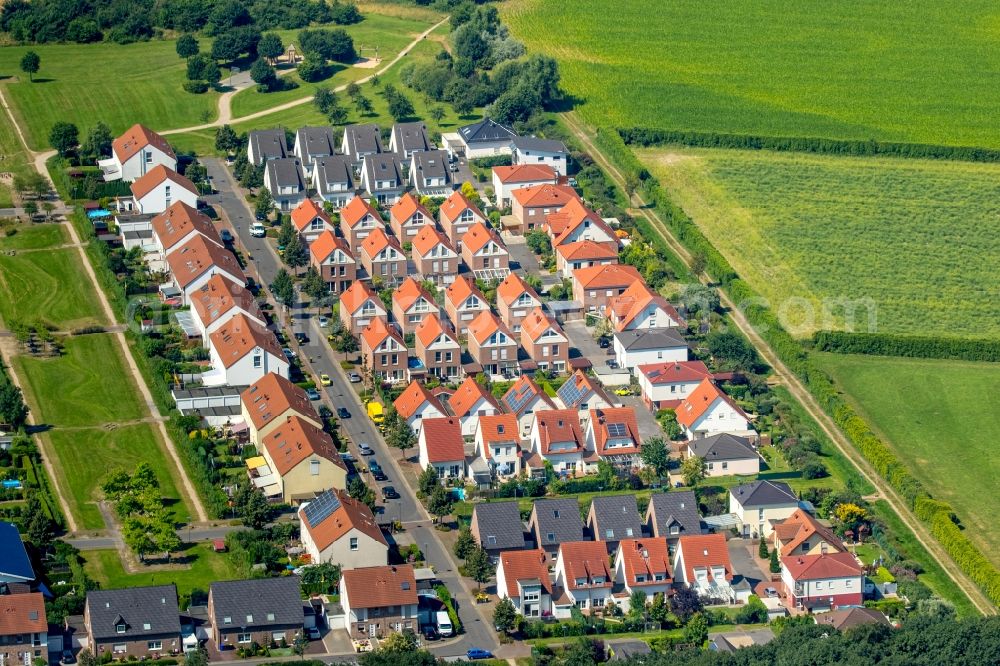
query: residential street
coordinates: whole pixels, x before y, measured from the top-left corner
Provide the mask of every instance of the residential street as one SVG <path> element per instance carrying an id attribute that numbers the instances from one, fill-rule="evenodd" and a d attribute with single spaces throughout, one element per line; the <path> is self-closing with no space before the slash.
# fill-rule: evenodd
<path id="1" fill-rule="evenodd" d="M 362 460 L 357 448 L 358 443 L 368 443 L 376 452 L 375 457 L 386 471 L 390 480 L 380 483 L 370 480 L 373 489 L 392 484 L 402 497 L 387 503 L 384 509 L 389 518 L 400 520 L 411 538 L 424 552 L 426 560 L 435 566 L 439 578 L 448 588 L 456 602 L 465 633 L 462 640 L 433 651 L 441 656 L 464 654 L 472 646 L 494 650 L 498 645 L 493 631 L 475 604 L 466 584 L 455 570 L 455 562 L 431 525 L 431 519 L 416 498 L 414 491 L 406 481 L 399 466 L 400 452 L 387 446 L 378 430 L 367 417 L 364 407 L 340 366 L 341 355 L 335 352 L 326 341 L 326 333 L 311 314 L 298 306 L 293 310 L 294 330 L 306 332 L 309 338 L 306 344 L 300 346 L 290 343 L 314 374 L 327 373 L 333 382 L 331 386 L 323 388 L 325 402 L 335 410 L 344 406 L 351 414 L 350 418 L 340 420 L 342 431 L 348 438 L 351 450 L 357 460 Z M 219 193 L 205 197 L 232 225 L 240 247 L 251 257 L 249 268 L 256 273 L 261 284 L 268 285 L 281 267 L 279 258 L 266 239 L 250 237 L 249 227 L 253 219 L 253 212 L 241 194 L 238 183 L 234 180 L 222 160 L 206 157 L 203 162 Z"/>

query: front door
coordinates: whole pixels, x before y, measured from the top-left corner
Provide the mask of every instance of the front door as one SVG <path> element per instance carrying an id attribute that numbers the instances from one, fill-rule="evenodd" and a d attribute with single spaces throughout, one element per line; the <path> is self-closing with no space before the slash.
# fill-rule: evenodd
<path id="1" fill-rule="evenodd" d="M 371 623 L 373 624 L 369 624 L 369 630 L 368 632 L 370 637 L 375 637 L 377 633 L 377 624 Z"/>

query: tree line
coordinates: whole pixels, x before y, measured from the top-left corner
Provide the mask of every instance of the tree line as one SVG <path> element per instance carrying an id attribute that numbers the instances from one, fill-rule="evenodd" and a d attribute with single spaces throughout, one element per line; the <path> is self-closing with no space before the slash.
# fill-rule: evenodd
<path id="1" fill-rule="evenodd" d="M 966 360 L 971 361 L 1000 362 L 1000 340 L 982 339 L 972 339 L 938 336 L 918 336 L 878 333 L 835 331 L 819 331 L 813 335 L 813 348 L 819 351 L 847 354 Z"/>

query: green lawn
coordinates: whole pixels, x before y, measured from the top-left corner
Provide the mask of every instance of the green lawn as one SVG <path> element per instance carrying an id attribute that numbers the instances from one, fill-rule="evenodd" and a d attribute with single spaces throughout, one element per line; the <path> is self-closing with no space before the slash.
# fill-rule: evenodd
<path id="1" fill-rule="evenodd" d="M 76 249 L 68 248 L 41 252 L 23 253 L 11 256 L 0 253 L 0 317 L 8 323 L 14 320 L 31 321 L 39 317 L 61 328 L 67 329 L 92 324 L 107 323 L 90 282 L 87 280 Z"/>
<path id="2" fill-rule="evenodd" d="M 100 583 L 102 588 L 107 589 L 166 584 L 173 583 L 177 585 L 179 597 L 188 598 L 193 590 L 199 590 L 207 594 L 210 584 L 215 581 L 230 580 L 239 577 L 230 563 L 227 555 L 214 553 L 206 544 L 195 544 L 187 548 L 180 556 L 185 563 L 180 568 L 131 574 L 125 572 L 117 552 L 113 550 L 99 550 L 82 552 L 85 559 L 84 568 L 88 575 Z"/>
<path id="3" fill-rule="evenodd" d="M 25 355 L 19 356 L 18 360 L 30 393 L 38 398 L 39 405 L 32 410 L 36 421 L 50 425 L 56 428 L 98 426 L 108 423 L 117 423 L 139 419 L 147 415 L 147 411 L 129 374 L 120 348 L 113 335 L 108 334 L 64 337 L 64 355 L 56 358 L 36 358 Z"/>
<path id="4" fill-rule="evenodd" d="M 1000 336 L 1000 306 L 995 269 L 1000 263 L 1000 235 L 995 231 L 1000 210 L 1000 165 L 915 160 L 839 157 L 757 151 L 664 149 L 636 151 L 639 156 L 740 274 L 767 300 L 793 334 L 806 335 L 823 328 L 844 328 L 854 305 L 854 330 L 868 330 L 873 323 L 879 332 L 981 336 Z"/>
<path id="5" fill-rule="evenodd" d="M 5 112 L 0 112 L 0 172 L 9 173 L 13 175 L 26 175 L 33 169 L 23 146 L 9 117 Z M 0 207 L 9 207 L 13 206 L 12 188 L 3 182 L 0 186 Z"/>
<path id="6" fill-rule="evenodd" d="M 0 234 L 0 251 L 9 250 L 35 250 L 53 247 L 68 242 L 68 236 L 63 226 L 59 224 L 37 224 L 23 223 L 4 229 Z M 14 234 L 9 236 L 5 234 L 9 230 L 14 230 Z"/>
<path id="7" fill-rule="evenodd" d="M 1000 6 L 988 0 L 969 0 L 960 6 L 927 0 L 899 3 L 844 2 L 822 3 L 798 0 L 777 3 L 740 1 L 723 3 L 682 0 L 654 3 L 643 0 L 513 0 L 498 5 L 512 32 L 534 52 L 550 53 L 560 61 L 563 88 L 581 100 L 578 108 L 586 120 L 597 126 L 643 126 L 705 131 L 886 140 L 1000 147 L 1000 130 L 995 121 L 995 110 L 1000 104 L 1000 59 L 986 56 L 995 50 L 1000 26 Z"/>
<path id="8" fill-rule="evenodd" d="M 881 433 L 934 496 L 950 503 L 961 519 L 966 533 L 994 563 L 1000 564 L 1000 532 L 996 528 L 995 517 L 1000 511 L 1000 502 L 995 491 L 1000 474 L 1000 462 L 994 455 L 995 444 L 1000 438 L 1000 364 L 825 354 L 815 354 L 816 358 L 848 396 L 860 414 Z"/>

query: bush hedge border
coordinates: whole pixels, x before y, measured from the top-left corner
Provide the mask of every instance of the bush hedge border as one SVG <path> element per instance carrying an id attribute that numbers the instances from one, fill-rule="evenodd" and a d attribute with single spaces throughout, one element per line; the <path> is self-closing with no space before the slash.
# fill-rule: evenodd
<path id="1" fill-rule="evenodd" d="M 1000 362 L 1000 340 L 978 339 L 968 339 L 940 336 L 914 336 L 891 334 L 824 330 L 815 333 L 812 340 L 814 349 L 831 353 L 961 360 L 981 362 Z"/>

